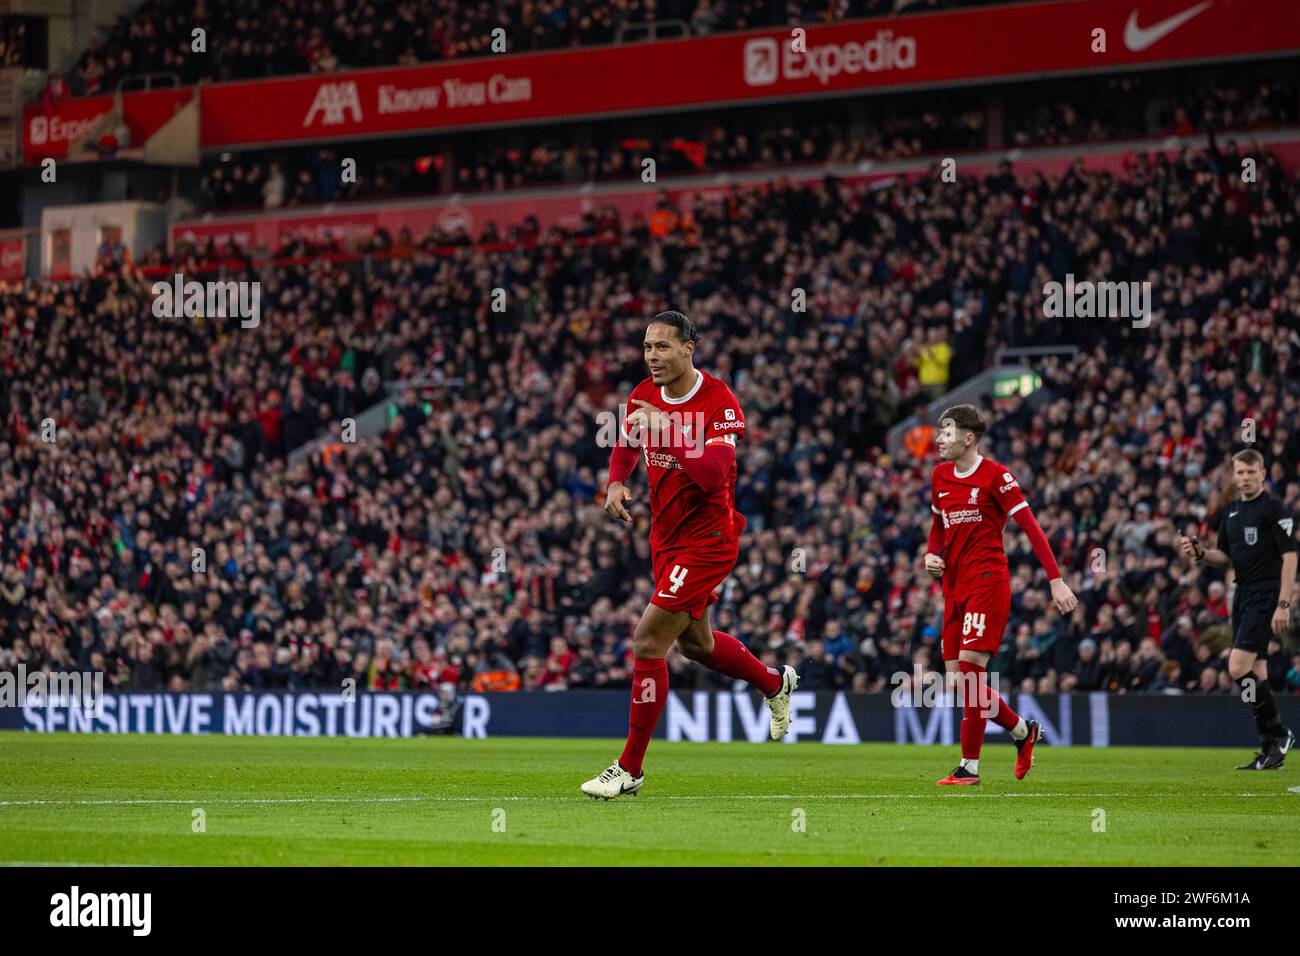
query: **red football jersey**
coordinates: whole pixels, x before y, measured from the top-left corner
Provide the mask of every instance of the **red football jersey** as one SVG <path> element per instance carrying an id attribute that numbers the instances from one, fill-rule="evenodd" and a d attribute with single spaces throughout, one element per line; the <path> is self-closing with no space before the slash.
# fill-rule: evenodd
<path id="1" fill-rule="evenodd" d="M 932 511 L 941 517 L 944 528 L 943 558 L 945 563 L 943 586 L 945 592 L 956 593 L 994 581 L 1010 581 L 1003 539 L 1006 519 L 1027 504 L 1016 479 L 1005 467 L 980 455 L 971 471 L 961 475 L 953 462 L 943 462 L 936 466 L 931 477 Z"/>
<path id="2" fill-rule="evenodd" d="M 737 467 L 734 462 L 721 489 L 710 495 L 687 476 L 675 453 L 665 450 L 664 436 L 646 434 L 642 448 L 650 489 L 651 526 L 650 541 L 653 551 L 689 546 L 732 545 L 746 524 L 744 518 L 734 510 Z M 683 428 L 686 440 L 702 452 L 704 444 L 727 443 L 734 447 L 746 428 L 739 400 L 720 379 L 699 370 L 696 385 L 681 399 L 668 398 L 649 376 L 632 391 L 627 407 L 628 415 L 641 406 L 632 405 L 632 400 L 647 401 L 668 414 Z"/>

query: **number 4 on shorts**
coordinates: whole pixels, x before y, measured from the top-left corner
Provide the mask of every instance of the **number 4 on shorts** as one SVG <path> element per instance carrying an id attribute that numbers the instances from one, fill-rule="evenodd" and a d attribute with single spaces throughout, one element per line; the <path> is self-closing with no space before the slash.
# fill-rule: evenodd
<path id="1" fill-rule="evenodd" d="M 686 577 L 688 572 L 688 568 L 675 564 L 669 575 L 669 579 L 673 582 L 670 591 L 675 594 L 684 583 Z"/>

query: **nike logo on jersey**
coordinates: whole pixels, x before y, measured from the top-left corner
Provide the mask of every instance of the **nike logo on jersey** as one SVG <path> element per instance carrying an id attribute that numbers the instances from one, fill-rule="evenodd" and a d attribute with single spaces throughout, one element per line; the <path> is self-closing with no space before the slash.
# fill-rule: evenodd
<path id="1" fill-rule="evenodd" d="M 1231 512 L 1229 516 L 1231 519 L 1231 517 L 1235 517 L 1237 516 L 1239 512 Z"/>
<path id="2" fill-rule="evenodd" d="M 937 493 L 939 497 L 941 497 L 949 493 L 946 491 L 940 491 Z"/>
<path id="3" fill-rule="evenodd" d="M 674 599 L 676 595 L 670 594 L 666 594 L 661 591 L 657 592 L 657 596 L 669 599 Z"/>
<path id="4" fill-rule="evenodd" d="M 1145 28 L 1138 26 L 1138 13 L 1136 9 L 1132 11 L 1126 23 L 1124 37 L 1125 46 L 1132 52 L 1139 52 L 1148 48 L 1214 4 L 1210 0 L 1205 1 Z"/>
<path id="5" fill-rule="evenodd" d="M 968 644 L 978 639 L 979 638 L 969 638 L 962 640 L 962 644 Z"/>

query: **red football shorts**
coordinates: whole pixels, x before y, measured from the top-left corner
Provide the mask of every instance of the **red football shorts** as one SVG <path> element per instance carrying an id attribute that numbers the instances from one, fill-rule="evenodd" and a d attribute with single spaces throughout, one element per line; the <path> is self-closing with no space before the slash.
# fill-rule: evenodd
<path id="1" fill-rule="evenodd" d="M 942 656 L 945 661 L 958 659 L 960 650 L 971 650 L 995 655 L 998 651 L 1007 626 L 1010 608 L 1010 583 L 1005 580 L 997 580 L 983 587 L 966 588 L 956 596 L 944 594 L 944 617 L 942 633 Z"/>
<path id="2" fill-rule="evenodd" d="M 692 618 L 700 619 L 706 607 L 718 601 L 721 586 L 733 571 L 738 555 L 738 549 L 734 547 L 715 551 L 692 549 L 675 549 L 651 554 L 655 589 L 650 603 L 667 611 L 688 613 Z"/>

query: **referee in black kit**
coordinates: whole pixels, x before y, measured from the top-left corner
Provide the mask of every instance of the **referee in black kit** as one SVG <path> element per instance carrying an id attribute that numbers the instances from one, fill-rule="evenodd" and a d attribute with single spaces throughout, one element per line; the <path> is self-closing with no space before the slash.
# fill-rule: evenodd
<path id="1" fill-rule="evenodd" d="M 1230 568 L 1235 578 L 1235 596 L 1231 603 L 1234 644 L 1229 659 L 1229 675 L 1243 688 L 1243 700 L 1251 703 L 1260 741 L 1260 753 L 1237 770 L 1279 769 L 1296 738 L 1292 731 L 1283 726 L 1267 678 L 1266 655 L 1271 633 L 1281 637 L 1289 630 L 1297 564 L 1297 547 L 1294 537 L 1292 516 L 1278 497 L 1263 490 L 1264 460 L 1261 453 L 1249 448 L 1233 455 L 1233 479 L 1240 497 L 1222 508 L 1216 548 L 1204 548 L 1195 535 L 1178 537 L 1178 548 L 1187 558 L 1221 568 Z"/>

